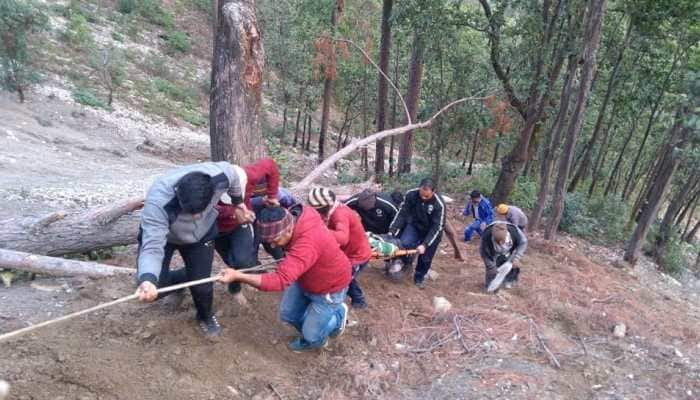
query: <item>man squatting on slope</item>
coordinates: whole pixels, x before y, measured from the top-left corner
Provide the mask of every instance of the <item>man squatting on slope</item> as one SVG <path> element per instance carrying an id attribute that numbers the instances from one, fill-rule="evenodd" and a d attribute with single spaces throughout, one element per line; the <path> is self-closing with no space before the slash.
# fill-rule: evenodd
<path id="1" fill-rule="evenodd" d="M 156 179 L 147 193 L 141 219 L 138 237 L 139 248 L 137 277 L 139 285 L 137 292 L 141 301 L 155 301 L 158 297 L 157 288 L 209 277 L 212 269 L 213 253 L 212 241 L 217 235 L 216 222 L 218 213 L 214 208 L 222 195 L 228 194 L 235 209 L 238 220 L 245 221 L 249 212 L 243 202 L 243 190 L 240 184 L 240 168 L 227 162 L 207 162 L 172 169 Z M 220 333 L 221 328 L 212 310 L 213 296 L 213 283 L 189 287 L 197 312 L 197 318 L 205 335 L 214 336 Z M 185 263 L 185 267 L 174 271 L 170 271 L 170 262 L 175 250 L 179 251 Z"/>

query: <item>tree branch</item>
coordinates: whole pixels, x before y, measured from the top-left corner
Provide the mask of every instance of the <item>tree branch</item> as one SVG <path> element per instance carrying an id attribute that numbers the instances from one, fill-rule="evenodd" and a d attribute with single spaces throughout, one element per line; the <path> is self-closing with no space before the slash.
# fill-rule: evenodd
<path id="1" fill-rule="evenodd" d="M 344 158 L 360 147 L 362 147 L 381 139 L 392 136 L 400 135 L 413 130 L 431 127 L 436 118 L 449 109 L 456 105 L 470 101 L 487 99 L 488 95 L 481 97 L 473 97 L 463 98 L 449 103 L 428 119 L 421 122 L 412 123 L 399 127 L 380 131 L 360 140 L 355 141 L 327 158 L 320 164 L 300 182 L 293 187 L 294 190 L 301 190 L 308 189 L 313 182 L 327 170 L 340 160 Z"/>
<path id="2" fill-rule="evenodd" d="M 337 38 L 333 40 L 340 42 L 344 42 L 350 44 L 359 50 L 363 55 L 368 62 L 372 64 L 387 81 L 395 91 L 397 95 L 400 99 L 404 108 L 407 120 L 409 124 L 412 122 L 408 108 L 406 103 L 398 88 L 394 84 L 391 79 L 387 76 L 362 48 L 352 41 L 347 39 Z"/>

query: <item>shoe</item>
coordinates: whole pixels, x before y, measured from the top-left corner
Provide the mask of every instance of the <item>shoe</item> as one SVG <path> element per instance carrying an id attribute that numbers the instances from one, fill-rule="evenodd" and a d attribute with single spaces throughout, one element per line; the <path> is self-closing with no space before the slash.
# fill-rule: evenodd
<path id="1" fill-rule="evenodd" d="M 206 337 L 211 338 L 215 337 L 219 335 L 222 329 L 215 315 L 211 315 L 205 320 L 200 320 L 199 323 L 201 329 Z"/>
<path id="2" fill-rule="evenodd" d="M 425 289 L 425 284 L 424 280 L 415 280 L 414 282 L 416 287 L 419 289 Z"/>
<path id="3" fill-rule="evenodd" d="M 512 262 L 506 262 L 499 267 L 498 266 L 497 274 L 494 278 L 489 284 L 487 288 L 487 292 L 491 293 L 499 289 L 503 282 L 505 278 L 510 272 L 513 267 Z"/>
<path id="4" fill-rule="evenodd" d="M 368 308 L 368 305 L 366 301 L 364 300 L 360 301 L 353 301 L 351 302 L 351 306 L 354 310 L 355 309 L 359 310 Z"/>
<path id="5" fill-rule="evenodd" d="M 349 310 L 347 305 L 348 304 L 342 303 L 340 307 L 342 308 L 343 312 L 343 318 L 342 316 L 340 327 L 333 331 L 329 336 L 334 339 L 339 337 L 344 331 L 347 325 L 348 313 Z"/>
<path id="6" fill-rule="evenodd" d="M 299 353 L 318 349 L 327 347 L 327 339 L 320 345 L 312 346 L 311 344 L 301 337 L 297 337 L 289 342 L 287 346 L 292 352 Z"/>

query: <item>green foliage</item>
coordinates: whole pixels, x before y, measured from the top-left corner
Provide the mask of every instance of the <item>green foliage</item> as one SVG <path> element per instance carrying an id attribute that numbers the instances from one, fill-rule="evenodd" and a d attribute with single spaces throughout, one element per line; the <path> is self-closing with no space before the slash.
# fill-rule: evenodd
<path id="1" fill-rule="evenodd" d="M 3 0 L 0 3 L 0 52 L 0 84 L 4 89 L 21 94 L 19 100 L 23 100 L 23 91 L 25 87 L 37 81 L 40 75 L 33 68 L 31 64 L 32 53 L 28 46 L 28 40 L 31 34 L 45 30 L 48 26 L 48 16 L 31 1 Z"/>
<path id="2" fill-rule="evenodd" d="M 117 11 L 123 14 L 131 14 L 137 7 L 137 0 L 118 0 L 117 3 Z"/>
<path id="3" fill-rule="evenodd" d="M 91 52 L 88 59 L 89 66 L 93 69 L 103 87 L 109 91 L 110 95 L 108 103 L 111 107 L 111 100 L 112 94 L 116 89 L 122 85 L 126 77 L 125 58 L 123 51 L 112 47 L 103 49 L 96 49 Z"/>
<path id="4" fill-rule="evenodd" d="M 203 114 L 199 111 L 186 108 L 180 111 L 178 115 L 185 121 L 195 126 L 200 127 L 205 126 L 208 122 L 208 116 Z"/>
<path id="5" fill-rule="evenodd" d="M 76 13 L 71 13 L 70 19 L 66 28 L 65 37 L 69 44 L 76 48 L 86 50 L 94 46 L 94 39 L 90 27 L 88 26 L 86 18 L 82 14 Z"/>
<path id="6" fill-rule="evenodd" d="M 140 0 L 138 3 L 138 10 L 140 15 L 148 21 L 154 24 L 167 28 L 172 28 L 174 24 L 173 18 L 171 14 L 161 6 L 161 0 Z"/>
<path id="7" fill-rule="evenodd" d="M 559 229 L 572 234 L 590 239 L 595 242 L 608 244 L 622 241 L 630 234 L 625 229 L 629 212 L 629 206 L 625 203 L 610 197 L 599 196 L 589 199 L 586 193 L 578 192 L 566 193 L 565 204 Z"/>
<path id="8" fill-rule="evenodd" d="M 123 35 L 118 32 L 114 31 L 111 36 L 114 41 L 122 43 L 124 42 L 124 39 Z"/>
<path id="9" fill-rule="evenodd" d="M 685 247 L 681 240 L 676 235 L 668 241 L 663 258 L 660 263 L 664 271 L 669 274 L 678 277 L 689 267 L 689 263 L 685 253 Z"/>
<path id="10" fill-rule="evenodd" d="M 184 103 L 188 106 L 193 108 L 199 106 L 199 94 L 195 89 L 181 86 L 174 83 L 166 79 L 160 78 L 155 78 L 152 83 L 155 89 L 159 92 L 163 94 L 168 98 L 174 101 Z"/>
<path id="11" fill-rule="evenodd" d="M 190 41 L 187 33 L 180 31 L 171 31 L 166 37 L 167 52 L 172 55 L 177 52 L 184 53 L 188 53 L 191 49 Z"/>
<path id="12" fill-rule="evenodd" d="M 75 101 L 79 103 L 87 106 L 108 110 L 112 109 L 106 103 L 98 98 L 93 91 L 88 88 L 84 87 L 76 87 L 72 93 L 72 96 Z"/>

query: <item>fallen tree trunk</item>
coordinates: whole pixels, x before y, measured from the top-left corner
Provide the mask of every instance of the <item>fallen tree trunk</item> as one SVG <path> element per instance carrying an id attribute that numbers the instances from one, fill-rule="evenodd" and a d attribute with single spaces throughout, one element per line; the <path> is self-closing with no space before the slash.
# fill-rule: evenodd
<path id="1" fill-rule="evenodd" d="M 78 275 L 92 277 L 100 277 L 129 274 L 135 273 L 134 269 L 110 266 L 104 264 L 37 255 L 23 252 L 0 249 L 0 268 L 8 268 L 42 274 L 58 276 L 65 276 Z"/>
<path id="2" fill-rule="evenodd" d="M 0 248 L 10 249 L 30 253 L 53 256 L 78 253 L 121 245 L 131 244 L 136 242 L 140 214 L 139 210 L 143 204 L 143 199 L 130 199 L 114 205 L 81 212 L 70 212 L 60 211 L 38 218 L 18 218 L 0 221 Z"/>

